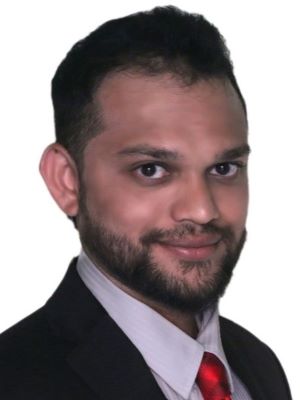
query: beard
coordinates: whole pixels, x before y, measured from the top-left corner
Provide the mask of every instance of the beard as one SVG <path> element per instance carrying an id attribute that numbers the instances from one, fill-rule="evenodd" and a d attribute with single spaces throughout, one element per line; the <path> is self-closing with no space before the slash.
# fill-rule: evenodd
<path id="1" fill-rule="evenodd" d="M 140 238 L 138 244 L 134 243 L 125 235 L 118 234 L 112 231 L 102 223 L 98 223 L 88 212 L 85 201 L 81 199 L 78 229 L 83 248 L 94 263 L 96 267 L 148 300 L 156 302 L 170 309 L 192 313 L 202 311 L 218 301 L 225 291 L 232 277 L 234 268 L 238 260 L 246 239 L 246 228 L 242 233 L 240 238 L 236 240 L 232 229 L 228 227 L 217 227 L 211 223 L 201 226 L 191 223 L 185 223 L 172 230 L 158 229 L 150 230 Z M 165 240 L 195 236 L 208 233 L 220 235 L 225 250 L 215 266 L 211 265 L 216 261 L 209 259 L 197 261 L 179 260 L 176 268 L 180 268 L 182 272 L 182 278 L 176 276 L 165 270 L 164 266 L 155 261 L 151 250 L 151 246 Z M 185 275 L 192 272 L 196 275 L 192 285 L 184 279 Z"/>

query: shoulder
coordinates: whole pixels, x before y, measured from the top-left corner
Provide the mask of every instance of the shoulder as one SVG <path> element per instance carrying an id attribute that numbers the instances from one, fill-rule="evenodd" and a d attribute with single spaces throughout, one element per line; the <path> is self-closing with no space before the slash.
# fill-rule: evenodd
<path id="1" fill-rule="evenodd" d="M 4 400 L 54 400 L 66 400 L 89 399 L 94 397 L 89 388 L 79 377 L 70 364 L 70 358 L 77 347 L 97 325 L 105 313 L 83 283 L 77 273 L 75 259 L 71 264 L 60 285 L 44 306 L 4 332 L 0 336 L 0 398 Z"/>
<path id="2" fill-rule="evenodd" d="M 226 318 L 221 316 L 220 319 L 220 324 L 221 334 L 224 339 L 228 336 L 235 339 L 242 343 L 248 344 L 249 345 L 253 344 L 252 345 L 265 348 L 268 348 L 265 344 L 252 333 L 240 325 Z"/>
<path id="3" fill-rule="evenodd" d="M 274 399 L 291 399 L 289 387 L 285 373 L 277 357 L 271 348 L 246 329 L 238 324 L 223 317 L 220 317 L 220 329 L 222 342 L 226 356 L 230 364 L 242 380 L 246 381 L 251 375 L 255 376 L 255 380 L 263 387 L 272 394 Z"/>
<path id="4" fill-rule="evenodd" d="M 44 317 L 44 310 L 42 308 L 22 320 L 2 333 L 0 336 L 0 365 L 2 368 L 2 364 L 7 357 L 12 358 L 14 354 L 19 355 L 19 352 L 25 353 L 30 351 L 32 356 L 32 350 L 34 350 L 35 346 L 41 344 L 40 342 L 45 340 L 45 333 L 48 337 L 49 331 L 46 320 Z"/>
<path id="5" fill-rule="evenodd" d="M 258 359 L 262 358 L 266 361 L 266 357 L 269 362 L 277 364 L 279 362 L 275 354 L 268 345 L 259 339 L 252 333 L 243 327 L 232 321 L 224 317 L 220 317 L 220 327 L 222 340 L 225 347 L 232 347 L 239 350 L 244 353 L 245 356 L 252 356 Z"/>
<path id="6" fill-rule="evenodd" d="M 264 355 L 269 354 L 271 358 L 276 357 L 274 353 L 269 346 L 259 339 L 255 335 L 245 328 L 234 322 L 224 317 L 220 317 L 220 327 L 222 340 L 226 342 L 230 341 L 243 348 L 247 348 L 252 351 L 262 352 Z"/>
<path id="7" fill-rule="evenodd" d="M 61 337 L 57 336 L 49 324 L 46 315 L 45 308 L 41 308 L 0 335 L 0 397 L 4 399 L 38 399 L 41 393 L 51 393 L 55 385 L 68 370 L 65 359 L 68 351 L 71 347 L 70 343 L 63 342 Z"/>
<path id="8" fill-rule="evenodd" d="M 36 358 L 41 357 L 41 353 L 46 354 L 45 350 L 52 350 L 52 357 L 58 353 L 55 350 L 56 347 L 60 347 L 61 342 L 66 340 L 59 333 L 49 317 L 48 309 L 48 305 L 45 305 L 2 333 L 0 335 L 0 368 L 3 368 L 3 363 L 8 361 L 19 364 L 29 362 L 32 364 Z M 67 341 L 63 344 L 67 346 Z"/>

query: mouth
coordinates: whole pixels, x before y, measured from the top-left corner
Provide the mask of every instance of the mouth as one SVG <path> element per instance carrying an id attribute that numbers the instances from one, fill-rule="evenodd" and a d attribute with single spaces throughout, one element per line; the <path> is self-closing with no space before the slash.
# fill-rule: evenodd
<path id="1" fill-rule="evenodd" d="M 212 256 L 215 252 L 221 240 L 220 236 L 207 235 L 195 238 L 172 240 L 163 241 L 159 242 L 159 245 L 174 256 L 181 259 L 189 261 L 199 261 L 204 260 Z"/>

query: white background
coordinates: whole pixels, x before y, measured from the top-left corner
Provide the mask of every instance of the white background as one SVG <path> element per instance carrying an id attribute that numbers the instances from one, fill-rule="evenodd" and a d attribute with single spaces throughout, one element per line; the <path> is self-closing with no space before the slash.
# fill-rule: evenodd
<path id="1" fill-rule="evenodd" d="M 300 65 L 299 61 L 300 15 L 295 1 L 264 1 L 212 0 L 200 1 L 185 0 L 172 3 L 186 10 L 203 14 L 221 30 L 231 51 L 237 78 L 248 105 L 250 128 L 250 142 L 253 149 L 250 166 L 250 180 L 251 198 L 248 225 L 248 241 L 231 285 L 221 305 L 222 314 L 245 326 L 273 348 L 279 357 L 288 376 L 295 400 L 300 398 L 299 369 L 296 363 L 300 356 L 298 340 L 300 336 L 299 319 L 299 206 L 300 202 L 299 113 Z M 156 1 L 142 1 L 127 0 L 122 3 L 113 0 L 105 2 L 88 0 L 74 1 L 12 1 L 0 2 L 0 107 L 1 111 L 0 152 L 1 195 L 0 199 L 1 245 L 0 282 L 0 332 L 43 304 L 59 283 L 71 258 L 78 253 L 80 247 L 76 232 L 51 199 L 38 173 L 38 164 L 42 151 L 54 138 L 53 118 L 50 97 L 50 81 L 58 64 L 72 45 L 106 20 L 167 3 Z"/>

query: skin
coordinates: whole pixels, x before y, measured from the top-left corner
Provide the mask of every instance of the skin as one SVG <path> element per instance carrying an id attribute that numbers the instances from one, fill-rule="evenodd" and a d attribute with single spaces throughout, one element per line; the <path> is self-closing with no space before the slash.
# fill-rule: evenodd
<path id="1" fill-rule="evenodd" d="M 194 227 L 195 233 L 184 236 L 185 243 L 156 243 L 151 246 L 151 255 L 166 277 L 182 281 L 193 290 L 201 290 L 221 267 L 220 263 L 226 250 L 224 240 L 216 234 L 205 234 L 205 228 L 209 223 L 220 228 L 230 228 L 237 243 L 244 232 L 248 204 L 247 163 L 248 152 L 247 143 L 247 123 L 239 98 L 229 83 L 220 80 L 202 81 L 187 87 L 169 75 L 150 77 L 134 74 L 118 73 L 104 80 L 94 99 L 104 118 L 104 130 L 87 144 L 84 153 L 84 168 L 79 179 L 75 164 L 65 149 L 56 144 L 50 146 L 44 154 L 41 164 L 41 171 L 52 195 L 66 214 L 78 217 L 79 233 L 82 222 L 79 204 L 80 192 L 80 182 L 84 183 L 86 207 L 93 221 L 106 227 L 109 231 L 126 236 L 134 245 L 139 246 L 141 237 L 152 229 L 175 230 L 187 224 Z M 89 254 L 97 266 L 113 281 L 125 291 L 147 304 L 191 336 L 196 336 L 195 316 L 163 305 L 126 286 L 112 275 L 109 271 Z M 209 262 L 209 267 L 201 276 L 200 282 L 198 268 L 182 269 L 180 261 Z M 196 238 L 204 243 L 196 245 L 192 241 Z"/>

